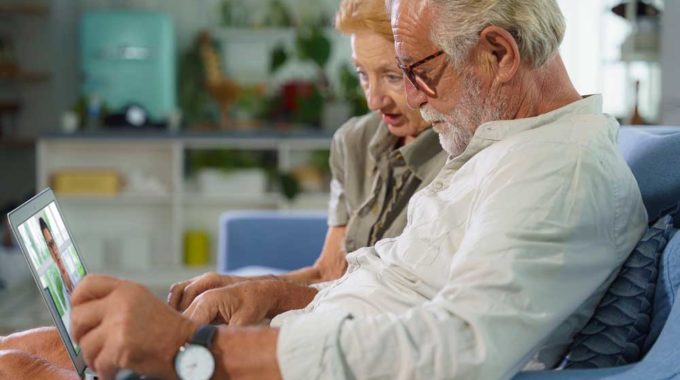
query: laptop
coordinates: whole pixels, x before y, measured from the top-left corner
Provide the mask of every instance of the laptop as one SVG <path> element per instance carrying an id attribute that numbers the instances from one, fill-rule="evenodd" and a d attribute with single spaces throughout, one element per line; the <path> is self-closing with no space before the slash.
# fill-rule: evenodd
<path id="1" fill-rule="evenodd" d="M 73 364 L 81 379 L 91 380 L 98 379 L 97 375 L 87 368 L 82 352 L 72 337 L 70 330 L 70 312 L 71 308 L 70 297 L 74 287 L 87 273 L 86 267 L 78 252 L 77 247 L 66 224 L 52 190 L 47 188 L 8 214 L 10 226 L 28 264 L 33 277 L 47 306 L 64 345 Z M 120 370 L 115 379 L 137 379 L 142 378 L 127 370 Z"/>

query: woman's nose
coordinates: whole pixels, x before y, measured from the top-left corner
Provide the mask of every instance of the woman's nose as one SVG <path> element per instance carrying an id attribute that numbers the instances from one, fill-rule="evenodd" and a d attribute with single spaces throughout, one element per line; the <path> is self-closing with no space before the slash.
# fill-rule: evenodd
<path id="1" fill-rule="evenodd" d="M 385 102 L 385 95 L 383 89 L 378 84 L 374 83 L 375 84 L 370 85 L 366 92 L 367 104 L 369 109 L 374 110 L 378 110 L 384 106 Z"/>

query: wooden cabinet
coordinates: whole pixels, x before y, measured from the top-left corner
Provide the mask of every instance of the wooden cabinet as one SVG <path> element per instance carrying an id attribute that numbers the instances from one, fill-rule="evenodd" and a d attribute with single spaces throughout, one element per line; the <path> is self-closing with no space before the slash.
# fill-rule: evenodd
<path id="1" fill-rule="evenodd" d="M 320 132 L 295 134 L 277 133 L 232 132 L 221 134 L 154 134 L 141 136 L 135 133 L 119 135 L 105 134 L 53 135 L 39 139 L 37 150 L 37 181 L 39 190 L 50 185 L 51 176 L 63 170 L 94 169 L 113 170 L 119 172 L 124 184 L 120 193 L 114 196 L 80 195 L 57 195 L 80 251 L 91 269 L 133 279 L 152 287 L 166 289 L 169 284 L 214 268 L 214 262 L 202 268 L 187 268 L 183 263 L 183 237 L 186 231 L 201 231 L 208 234 L 211 245 L 210 253 L 213 260 L 215 256 L 219 215 L 224 211 L 236 209 L 326 209 L 328 196 L 325 190 L 301 193 L 293 200 L 288 200 L 268 175 L 266 186 L 255 186 L 259 182 L 250 180 L 251 176 L 234 177 L 235 183 L 228 183 L 216 188 L 208 188 L 211 184 L 196 184 L 201 180 L 190 167 L 189 156 L 195 153 L 220 150 L 244 152 L 266 153 L 273 160 L 277 172 L 286 173 L 304 164 L 314 152 L 328 151 L 331 135 Z M 141 181 L 151 185 L 147 186 L 135 185 Z"/>

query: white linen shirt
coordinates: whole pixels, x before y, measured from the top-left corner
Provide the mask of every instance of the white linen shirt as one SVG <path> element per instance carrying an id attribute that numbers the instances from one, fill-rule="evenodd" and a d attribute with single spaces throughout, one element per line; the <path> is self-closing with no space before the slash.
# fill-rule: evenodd
<path id="1" fill-rule="evenodd" d="M 601 113 L 601 96 L 591 96 L 546 114 L 526 119 L 490 122 L 479 126 L 465 152 L 449 160 L 433 182 L 410 199 L 406 229 L 400 237 L 380 240 L 374 247 L 363 248 L 348 255 L 347 274 L 320 291 L 307 308 L 282 314 L 271 322 L 280 328 L 277 351 L 279 365 L 284 379 L 508 379 L 531 361 L 533 368 L 553 367 L 576 332 L 587 322 L 602 294 L 646 228 L 647 217 L 635 179 L 616 148 L 617 122 Z"/>

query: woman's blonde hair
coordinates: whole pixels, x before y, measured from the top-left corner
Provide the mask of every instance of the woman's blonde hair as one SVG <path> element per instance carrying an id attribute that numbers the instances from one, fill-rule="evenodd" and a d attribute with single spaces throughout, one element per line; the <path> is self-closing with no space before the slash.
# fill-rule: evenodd
<path id="1" fill-rule="evenodd" d="M 385 7 L 385 0 L 342 0 L 337 11 L 335 19 L 335 25 L 336 29 L 345 34 L 351 34 L 364 31 L 368 31 L 377 33 L 393 43 L 394 39 L 390 22 L 390 18 Z"/>

